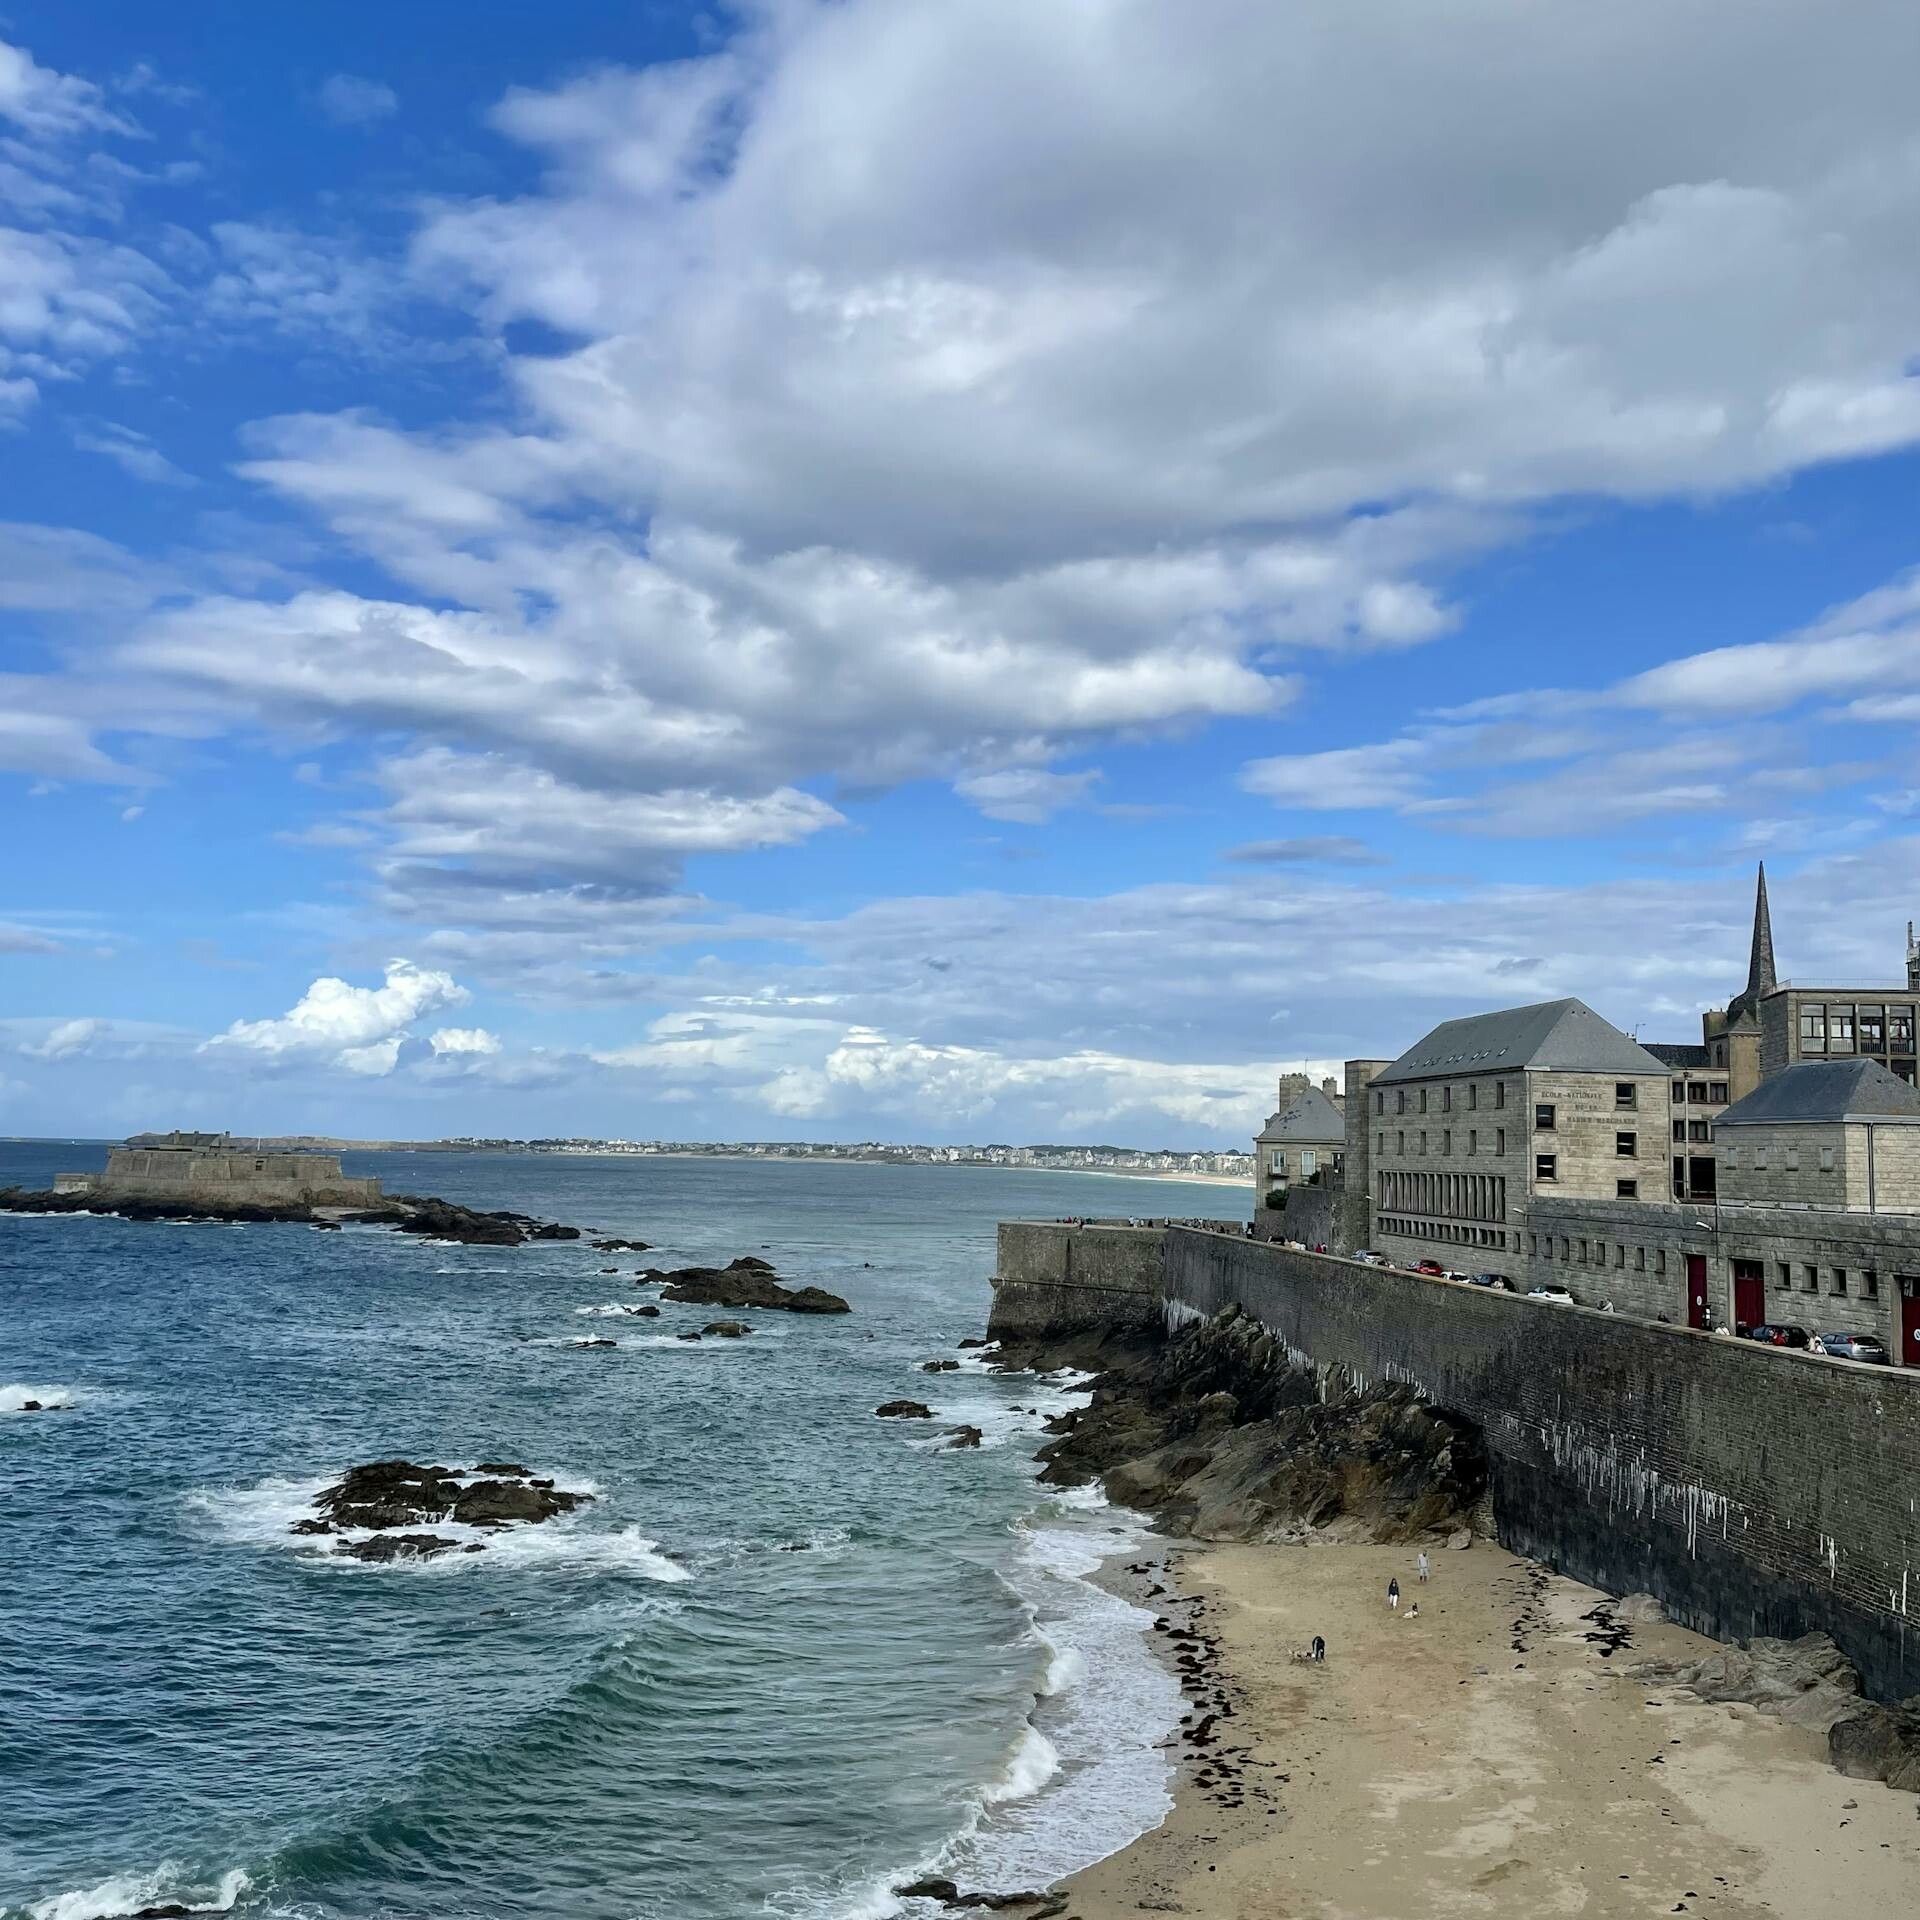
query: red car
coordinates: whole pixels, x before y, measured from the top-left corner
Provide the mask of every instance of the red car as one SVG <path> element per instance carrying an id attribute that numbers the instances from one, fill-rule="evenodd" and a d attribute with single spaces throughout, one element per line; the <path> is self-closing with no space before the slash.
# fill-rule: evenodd
<path id="1" fill-rule="evenodd" d="M 1447 1271 L 1441 1263 L 1428 1257 L 1419 1261 L 1414 1269 L 1417 1273 L 1437 1277 L 1445 1277 Z"/>

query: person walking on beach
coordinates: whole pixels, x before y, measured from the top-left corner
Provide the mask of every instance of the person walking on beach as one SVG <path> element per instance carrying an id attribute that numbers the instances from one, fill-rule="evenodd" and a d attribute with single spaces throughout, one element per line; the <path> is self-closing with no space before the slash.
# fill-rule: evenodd
<path id="1" fill-rule="evenodd" d="M 1317 1634 L 1311 1640 L 1311 1657 L 1316 1662 L 1323 1662 L 1325 1658 L 1325 1642 L 1323 1637 Z"/>
<path id="2" fill-rule="evenodd" d="M 1387 1594 L 1387 1600 L 1390 1610 L 1397 1613 L 1399 1605 L 1400 1593 L 1397 1576 L 1390 1578 Z"/>
<path id="3" fill-rule="evenodd" d="M 1420 1584 L 1428 1583 L 1430 1575 L 1430 1561 L 1427 1552 L 1423 1550 L 1419 1554 L 1417 1560 L 1417 1574 Z"/>

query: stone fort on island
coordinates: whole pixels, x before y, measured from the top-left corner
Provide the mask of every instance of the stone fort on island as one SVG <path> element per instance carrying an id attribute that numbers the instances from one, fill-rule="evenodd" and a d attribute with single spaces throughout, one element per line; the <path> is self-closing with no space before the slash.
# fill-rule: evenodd
<path id="1" fill-rule="evenodd" d="M 174 1132 L 163 1135 L 144 1135 L 109 1151 L 106 1168 L 101 1173 L 66 1173 L 55 1176 L 54 1191 L 95 1196 L 105 1205 L 121 1200 L 205 1205 L 216 1211 L 245 1206 L 298 1206 L 351 1209 L 379 1207 L 384 1199 L 378 1178 L 344 1176 L 338 1154 L 286 1150 L 258 1140 L 237 1139 L 228 1133 Z"/>

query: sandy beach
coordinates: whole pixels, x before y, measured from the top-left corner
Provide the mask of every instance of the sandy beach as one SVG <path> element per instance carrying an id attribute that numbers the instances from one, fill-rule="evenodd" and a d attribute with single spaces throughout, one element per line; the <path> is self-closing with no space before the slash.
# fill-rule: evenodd
<path id="1" fill-rule="evenodd" d="M 1145 1911 L 1239 1920 L 1417 1920 L 1454 1913 L 1485 1917 L 1706 1915 L 1888 1920 L 1913 1914 L 1920 1896 L 1920 1801 L 1829 1768 L 1823 1735 L 1627 1677 L 1639 1660 L 1704 1654 L 1713 1644 L 1670 1624 L 1620 1626 L 1606 1597 L 1477 1539 L 1469 1550 L 1434 1552 L 1431 1585 L 1416 1585 L 1411 1547 L 1245 1546 L 1177 1551 L 1170 1592 L 1149 1599 L 1171 1628 L 1158 1636 L 1185 1665 L 1204 1741 L 1185 1763 L 1173 1813 L 1161 1828 L 1065 1884 L 1077 1920 L 1134 1920 Z M 1288 1655 L 1318 1632 L 1329 1642 L 1324 1665 L 1297 1666 Z M 1398 1575 L 1403 1611 L 1389 1612 L 1384 1589 Z"/>

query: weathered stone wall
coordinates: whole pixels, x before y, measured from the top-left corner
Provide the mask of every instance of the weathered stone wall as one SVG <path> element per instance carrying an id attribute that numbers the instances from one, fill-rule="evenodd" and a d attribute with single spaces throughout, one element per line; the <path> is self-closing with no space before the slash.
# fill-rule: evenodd
<path id="1" fill-rule="evenodd" d="M 307 1153 L 248 1153 L 226 1150 L 192 1152 L 135 1148 L 110 1149 L 106 1171 L 96 1176 L 60 1175 L 56 1183 L 62 1190 L 95 1190 L 105 1201 L 117 1196 L 218 1204 L 377 1206 L 383 1196 L 378 1178 L 343 1176 L 338 1155 Z"/>
<path id="2" fill-rule="evenodd" d="M 1011 1346 L 1031 1341 L 1058 1343 L 1085 1336 L 1146 1334 L 1160 1319 L 1165 1228 L 1106 1224 L 1011 1222 L 999 1225 L 994 1295 L 988 1330 L 991 1337 Z"/>
<path id="3" fill-rule="evenodd" d="M 1494 1519 L 1501 1543 L 1614 1593 L 1652 1591 L 1678 1621 L 1722 1640 L 1826 1630 L 1847 1650 L 1874 1695 L 1896 1699 L 1920 1690 L 1920 1375 L 1810 1360 L 1789 1352 L 1580 1309 L 1555 1306 L 1177 1227 L 1166 1233 L 1165 1288 L 1170 1305 L 1208 1314 L 1236 1302 L 1279 1335 L 1297 1355 L 1365 1381 L 1403 1381 L 1483 1428 L 1492 1462 Z"/>

